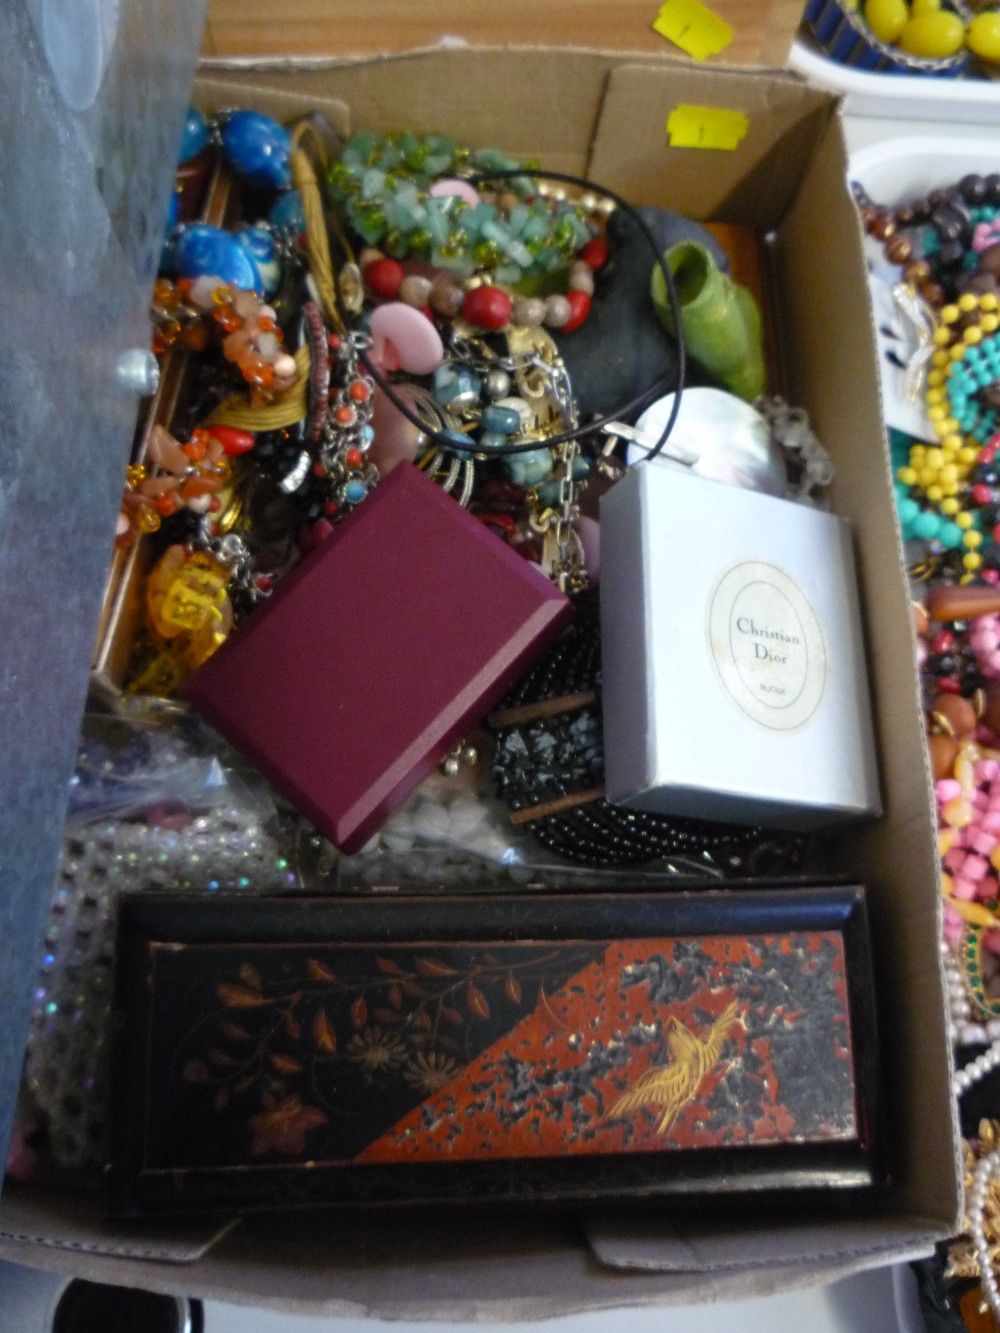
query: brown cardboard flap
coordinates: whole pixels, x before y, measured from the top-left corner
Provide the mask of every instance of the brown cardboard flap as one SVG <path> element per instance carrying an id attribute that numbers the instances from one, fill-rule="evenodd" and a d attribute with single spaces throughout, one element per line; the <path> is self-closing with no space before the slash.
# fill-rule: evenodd
<path id="1" fill-rule="evenodd" d="M 853 522 L 885 801 L 884 818 L 836 841 L 832 848 L 845 866 L 868 882 L 880 990 L 885 1090 L 892 1133 L 893 1177 L 903 1190 L 906 1207 L 918 1212 L 951 1210 L 956 1231 L 960 1226 L 956 1112 L 946 1073 L 950 1059 L 940 945 L 941 896 L 917 888 L 937 880 L 938 861 L 932 796 L 903 554 L 897 521 L 876 374 L 876 352 L 858 215 L 848 193 L 846 152 L 839 127 L 833 125 L 822 141 L 775 243 L 783 344 L 790 352 L 790 401 L 808 404 L 814 430 L 833 452 L 838 468 L 832 496 L 834 510 Z M 852 454 L 866 462 L 843 466 Z"/>
<path id="2" fill-rule="evenodd" d="M 31 1258 L 21 1251 L 20 1261 L 40 1266 L 50 1266 L 33 1247 L 54 1251 L 169 1264 L 190 1264 L 198 1260 L 236 1225 L 237 1218 L 211 1218 L 188 1221 L 123 1226 L 100 1222 L 96 1217 L 97 1197 L 92 1191 L 61 1188 L 57 1199 L 40 1191 L 7 1186 L 0 1202 L 0 1245 L 5 1256 L 17 1261 L 19 1251 L 31 1247 Z M 59 1268 L 61 1263 L 56 1259 L 51 1266 Z"/>
<path id="3" fill-rule="evenodd" d="M 583 1228 L 597 1260 L 615 1270 L 672 1273 L 738 1272 L 774 1264 L 792 1265 L 808 1261 L 819 1265 L 832 1262 L 875 1267 L 885 1263 L 889 1254 L 898 1263 L 901 1243 L 911 1259 L 932 1251 L 936 1229 L 931 1219 L 912 1219 L 812 1222 L 798 1226 L 766 1217 L 741 1220 L 739 1225 L 720 1223 L 718 1219 L 669 1219 L 652 1215 L 609 1213 L 586 1218 Z"/>
<path id="4" fill-rule="evenodd" d="M 497 146 L 523 159 L 535 158 L 551 169 L 579 174 L 586 171 L 591 138 L 614 59 L 606 53 L 578 50 L 559 53 L 559 77 L 554 77 L 551 50 L 508 48 L 416 51 L 399 56 L 344 60 L 334 65 L 228 72 L 208 64 L 209 78 L 198 81 L 195 96 L 206 105 L 217 105 L 215 94 L 222 90 L 226 106 L 235 103 L 252 79 L 257 91 L 255 105 L 267 109 L 274 94 L 325 103 L 334 95 L 350 106 L 353 124 L 386 132 L 406 128 L 418 134 L 441 133 L 468 144 Z M 683 69 L 682 61 L 663 61 L 664 65 Z M 479 90 L 470 100 L 470 89 Z"/>
<path id="5" fill-rule="evenodd" d="M 524 45 L 590 44 L 626 51 L 680 51 L 652 28 L 660 6 L 658 0 L 573 0 L 573 4 L 534 0 L 508 0 L 503 6 L 484 0 L 381 0 L 378 6 L 361 7 L 344 0 L 286 0 L 277 8 L 271 0 L 211 0 L 203 50 L 216 55 L 336 53 L 401 51 L 455 37 L 469 42 L 502 44 L 513 36 Z M 802 0 L 713 0 L 709 8 L 734 29 L 732 42 L 712 60 L 763 65 L 784 64 L 801 17 Z"/>
<path id="6" fill-rule="evenodd" d="M 835 110 L 835 105 L 791 75 L 775 74 L 765 85 L 754 72 L 734 69 L 714 70 L 707 81 L 705 71 L 674 61 L 668 67 L 633 64 L 620 65 L 610 73 L 588 172 L 594 181 L 612 188 L 628 199 L 671 208 L 698 220 L 737 221 L 768 231 L 778 224 L 794 198 L 802 162 L 808 159 Z M 747 134 L 734 151 L 675 148 L 668 144 L 667 119 L 678 103 L 746 113 L 750 123 Z"/>

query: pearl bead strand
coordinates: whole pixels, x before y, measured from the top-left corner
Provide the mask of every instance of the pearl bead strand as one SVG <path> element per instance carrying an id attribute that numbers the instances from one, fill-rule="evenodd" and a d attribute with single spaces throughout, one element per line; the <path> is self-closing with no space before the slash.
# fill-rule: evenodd
<path id="1" fill-rule="evenodd" d="M 994 1179 L 1000 1176 L 1000 1149 L 997 1149 L 979 1162 L 976 1167 L 968 1203 L 969 1231 L 973 1241 L 979 1266 L 980 1281 L 995 1317 L 1000 1320 L 1000 1291 L 991 1261 L 985 1226 L 985 1214 L 987 1195 Z"/>

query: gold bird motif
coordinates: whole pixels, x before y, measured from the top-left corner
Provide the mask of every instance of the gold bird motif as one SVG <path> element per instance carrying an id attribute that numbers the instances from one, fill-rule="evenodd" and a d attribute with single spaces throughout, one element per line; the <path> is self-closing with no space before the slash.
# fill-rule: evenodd
<path id="1" fill-rule="evenodd" d="M 611 1118 L 618 1118 L 638 1108 L 646 1106 L 664 1108 L 657 1133 L 665 1133 L 682 1110 L 694 1098 L 703 1079 L 718 1062 L 723 1045 L 738 1015 L 738 1005 L 732 1001 L 715 1021 L 706 1036 L 700 1037 L 691 1032 L 683 1022 L 675 1018 L 667 1039 L 671 1060 L 669 1064 L 648 1069 L 611 1109 Z"/>

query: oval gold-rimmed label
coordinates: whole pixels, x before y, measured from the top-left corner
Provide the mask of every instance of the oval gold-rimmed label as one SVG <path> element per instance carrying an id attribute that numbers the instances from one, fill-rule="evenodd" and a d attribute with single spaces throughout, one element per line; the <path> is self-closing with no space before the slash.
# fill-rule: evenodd
<path id="1" fill-rule="evenodd" d="M 777 566 L 751 560 L 731 568 L 718 582 L 709 605 L 709 636 L 711 653 L 724 687 L 743 712 L 758 724 L 773 730 L 791 730 L 804 724 L 815 712 L 823 695 L 827 674 L 827 655 L 821 627 L 812 607 L 796 582 Z"/>

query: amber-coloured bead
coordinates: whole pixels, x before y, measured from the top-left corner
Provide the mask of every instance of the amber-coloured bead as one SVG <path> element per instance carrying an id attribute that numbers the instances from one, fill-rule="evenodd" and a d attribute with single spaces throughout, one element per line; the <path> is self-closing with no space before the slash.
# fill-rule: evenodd
<path id="1" fill-rule="evenodd" d="M 921 283 L 918 287 L 918 293 L 925 301 L 933 307 L 938 308 L 944 304 L 946 297 L 944 290 L 939 284 L 932 282 Z"/>
<path id="2" fill-rule="evenodd" d="M 907 264 L 904 273 L 905 280 L 915 286 L 931 279 L 931 271 L 930 266 L 925 259 L 919 259 Z"/>
<path id="3" fill-rule="evenodd" d="M 909 239 L 902 235 L 897 233 L 888 240 L 886 247 L 886 256 L 893 264 L 904 264 L 911 259 L 913 252 L 913 246 Z"/>
<path id="4" fill-rule="evenodd" d="M 870 229 L 872 234 L 878 239 L 886 241 L 896 233 L 896 224 L 894 218 L 888 214 L 880 214 L 873 222 Z"/>

